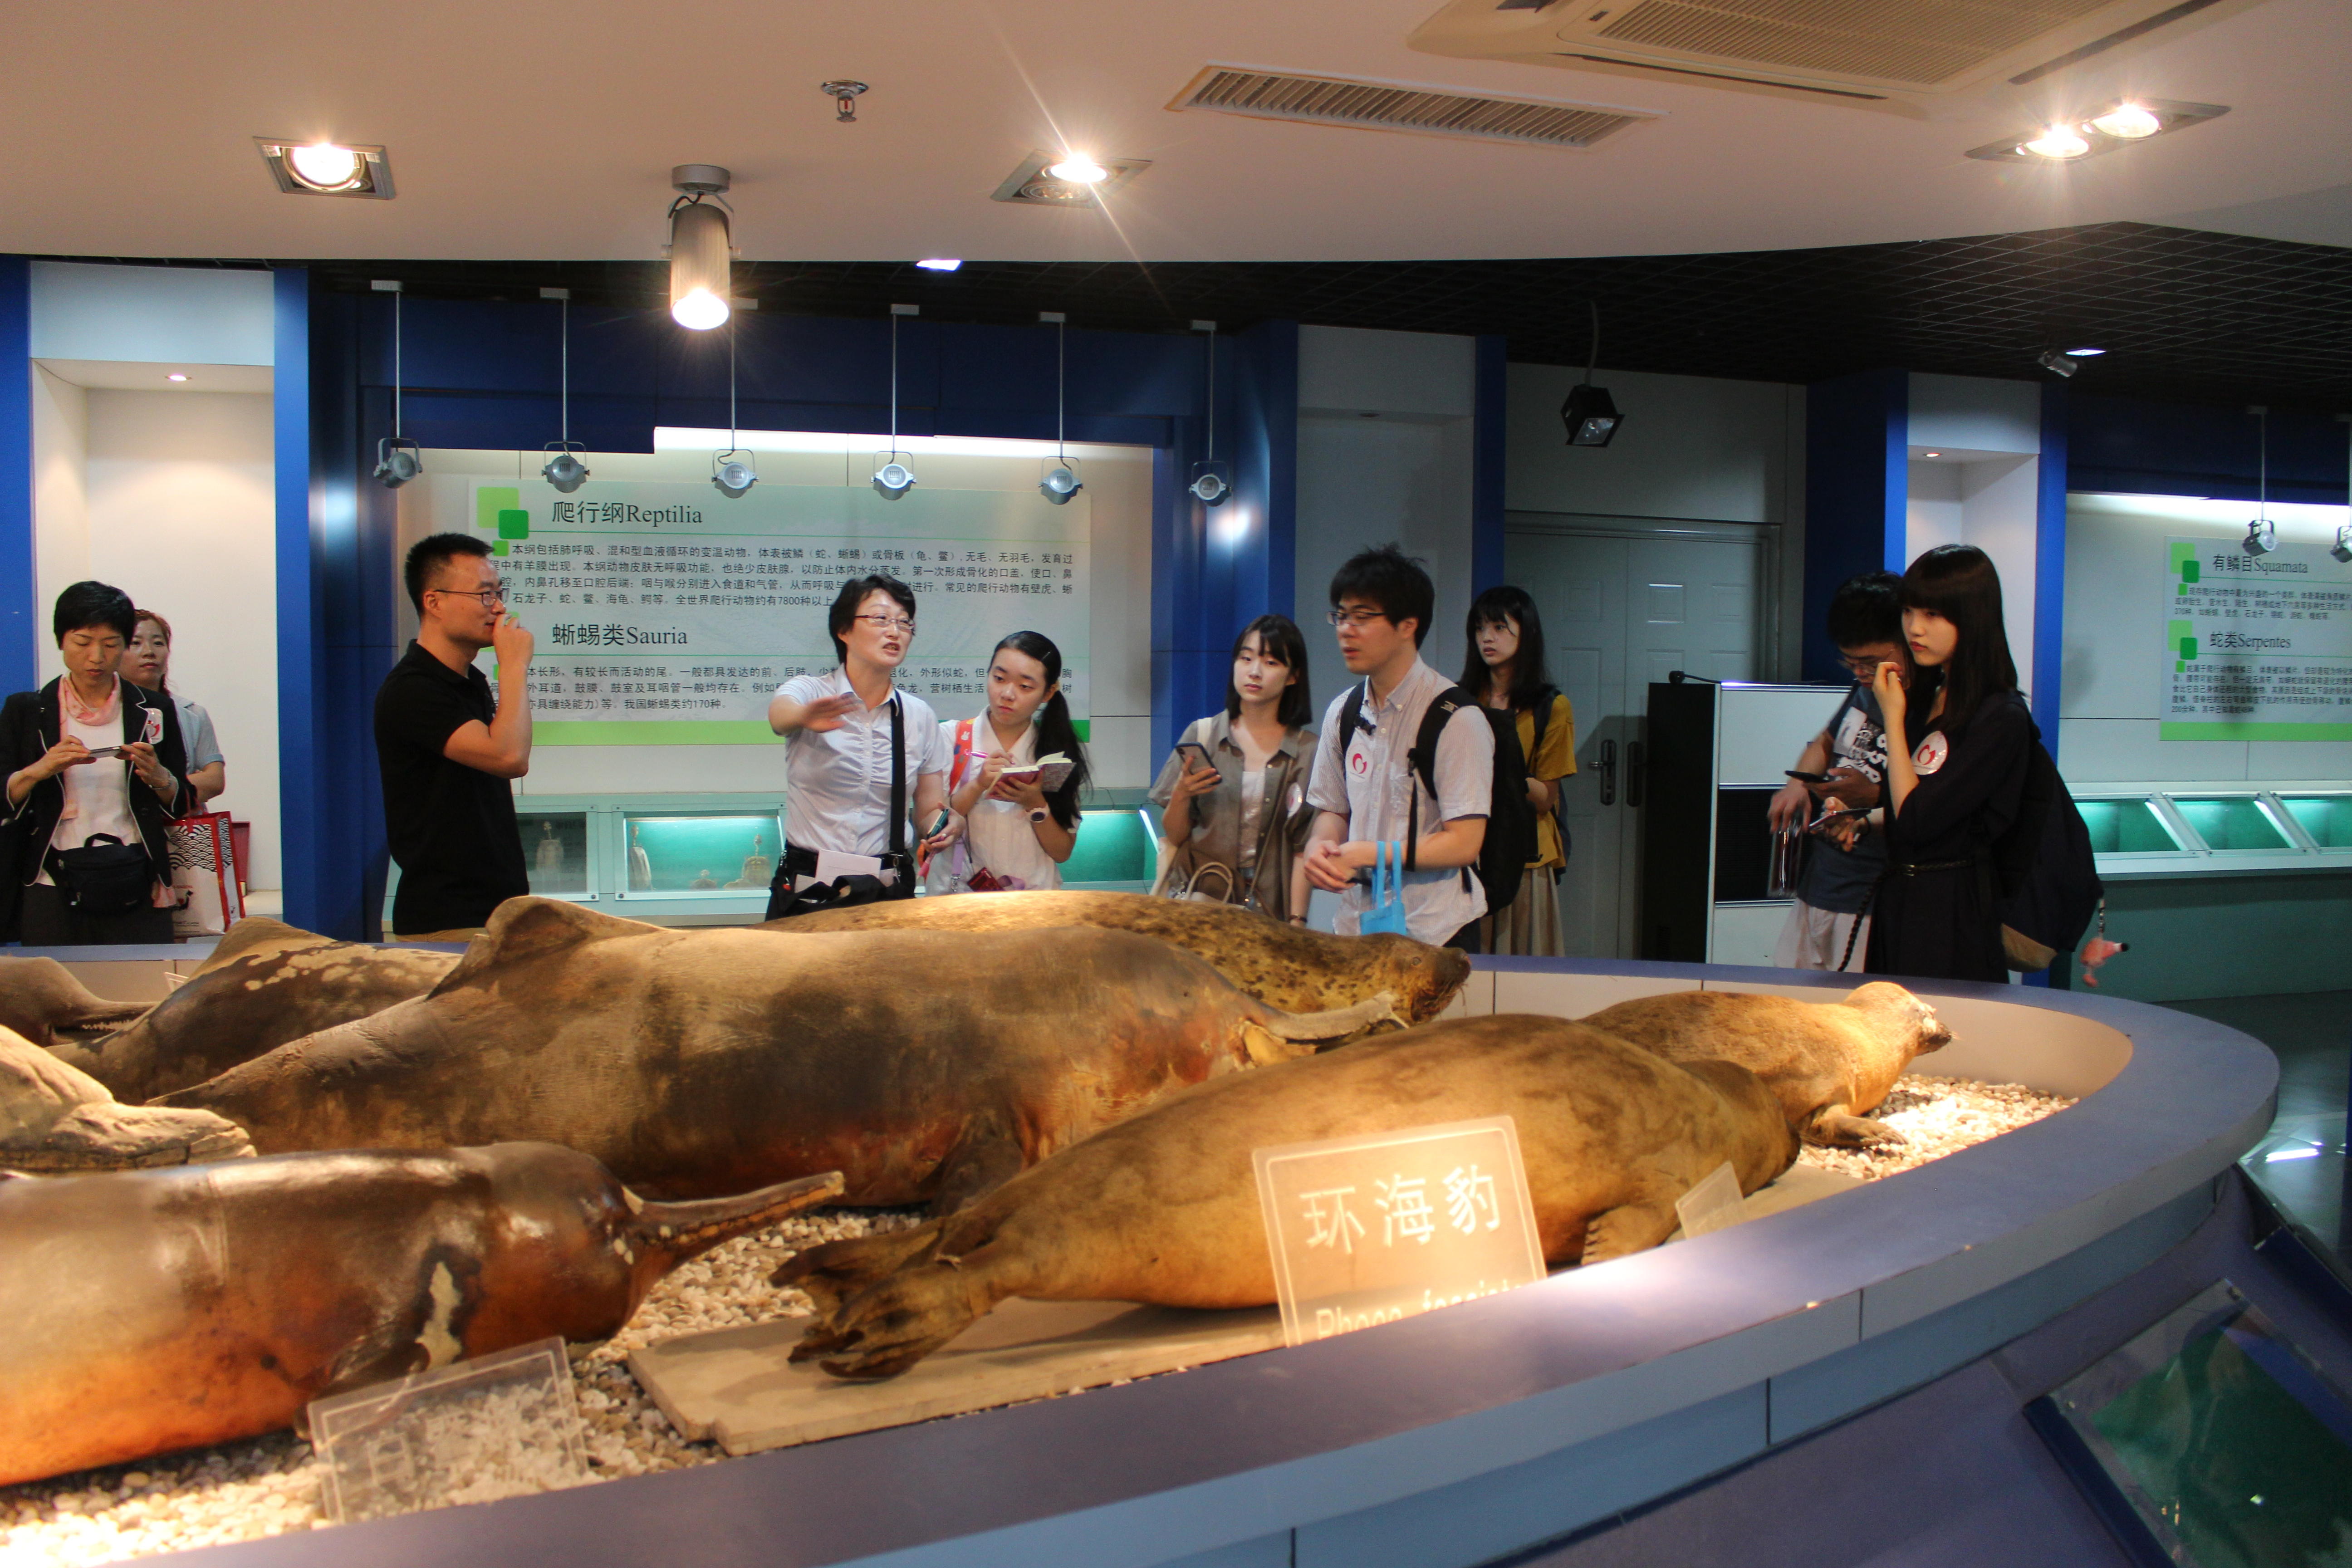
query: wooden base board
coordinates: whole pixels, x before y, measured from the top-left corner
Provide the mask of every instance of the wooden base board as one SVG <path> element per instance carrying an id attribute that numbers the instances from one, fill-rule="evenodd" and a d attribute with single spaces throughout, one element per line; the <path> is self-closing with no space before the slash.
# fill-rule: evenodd
<path id="1" fill-rule="evenodd" d="M 690 1440 L 715 1439 L 730 1455 L 741 1455 L 1079 1391 L 1279 1347 L 1285 1341 L 1276 1307 L 1214 1313 L 1113 1302 L 1053 1302 L 1010 1300 L 902 1376 L 857 1384 L 835 1379 L 813 1363 L 792 1364 L 786 1357 L 809 1323 L 802 1317 L 682 1336 L 633 1352 L 630 1369 L 677 1429 Z M 1801 1164 L 1743 1201 L 1744 1218 L 1754 1218 L 1851 1189 L 1858 1179 Z"/>

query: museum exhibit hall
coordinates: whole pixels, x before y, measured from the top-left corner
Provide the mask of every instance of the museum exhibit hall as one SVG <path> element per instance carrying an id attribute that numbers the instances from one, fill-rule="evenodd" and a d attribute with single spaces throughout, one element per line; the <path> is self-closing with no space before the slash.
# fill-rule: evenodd
<path id="1" fill-rule="evenodd" d="M 0 1566 L 602 1568 L 1883 1568 L 1894 1564 L 2265 1568 L 2352 1562 L 2352 115 L 2348 0 L 1442 0 L 1160 9 L 979 0 L 894 17 L 800 0 L 273 15 L 128 4 L 0 22 Z"/>

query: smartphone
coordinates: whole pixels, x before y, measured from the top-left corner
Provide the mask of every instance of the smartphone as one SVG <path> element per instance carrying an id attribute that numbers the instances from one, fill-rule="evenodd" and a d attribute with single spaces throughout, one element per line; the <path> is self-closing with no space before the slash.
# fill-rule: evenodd
<path id="1" fill-rule="evenodd" d="M 90 749 L 88 754 L 94 759 L 118 757 L 123 754 L 123 748 L 118 745 Z"/>
<path id="2" fill-rule="evenodd" d="M 1188 763 L 1187 772 L 1195 767 L 1215 772 L 1215 765 L 1204 745 L 1196 742 L 1182 742 L 1175 748 L 1180 754 L 1185 754 L 1196 761 Z"/>
<path id="3" fill-rule="evenodd" d="M 919 836 L 919 839 L 927 840 L 937 836 L 947 825 L 951 815 L 949 808 L 942 807 L 936 817 Z"/>
<path id="4" fill-rule="evenodd" d="M 1792 769 L 1783 771 L 1790 778 L 1810 783 L 1828 783 L 1828 775 L 1823 773 Z"/>

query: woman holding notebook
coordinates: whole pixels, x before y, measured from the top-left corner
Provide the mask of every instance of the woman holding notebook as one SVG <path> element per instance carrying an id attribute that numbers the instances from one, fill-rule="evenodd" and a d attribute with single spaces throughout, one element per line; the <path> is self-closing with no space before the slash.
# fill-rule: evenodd
<path id="1" fill-rule="evenodd" d="M 1077 802 L 1087 774 L 1087 760 L 1061 689 L 1062 658 L 1054 642 L 1033 630 L 1006 636 L 992 651 L 988 675 L 989 707 L 982 716 L 952 725 L 949 802 L 967 824 L 962 839 L 931 862 L 928 887 L 932 893 L 1059 888 L 1061 865 L 1073 852 L 1080 813 Z"/>

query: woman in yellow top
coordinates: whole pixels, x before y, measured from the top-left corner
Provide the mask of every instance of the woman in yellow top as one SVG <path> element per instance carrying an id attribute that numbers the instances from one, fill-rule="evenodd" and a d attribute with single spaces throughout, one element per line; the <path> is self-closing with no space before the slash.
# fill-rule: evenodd
<path id="1" fill-rule="evenodd" d="M 1505 585 L 1487 589 L 1475 599 L 1468 616 L 1469 652 L 1461 685 L 1492 709 L 1512 711 L 1526 767 L 1528 799 L 1537 816 L 1537 858 L 1527 867 L 1518 893 L 1505 909 L 1478 921 L 1483 952 L 1496 955 L 1566 956 L 1557 889 L 1558 875 L 1565 866 L 1565 847 L 1559 815 L 1561 779 L 1575 773 L 1573 710 L 1567 697 L 1549 685 L 1539 613 L 1532 598 L 1519 587 Z"/>

